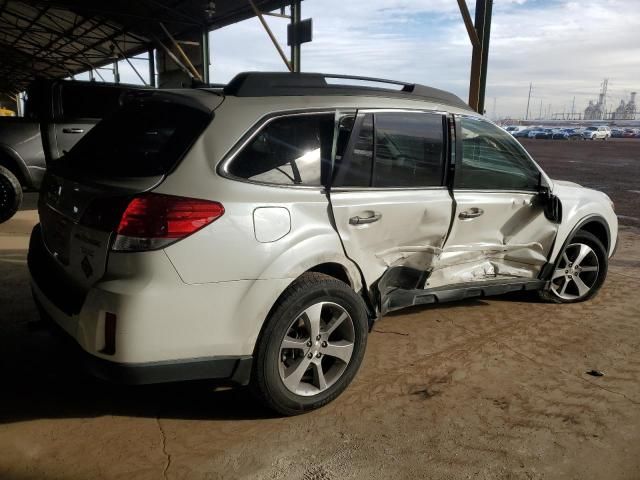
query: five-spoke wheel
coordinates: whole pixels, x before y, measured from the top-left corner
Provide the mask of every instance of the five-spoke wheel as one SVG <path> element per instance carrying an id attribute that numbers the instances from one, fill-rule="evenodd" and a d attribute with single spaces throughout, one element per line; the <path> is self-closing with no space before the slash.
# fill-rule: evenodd
<path id="1" fill-rule="evenodd" d="M 362 298 L 347 283 L 323 274 L 311 272 L 304 274 L 286 290 L 278 301 L 259 337 L 255 352 L 251 386 L 255 394 L 271 408 L 284 415 L 293 415 L 322 406 L 337 397 L 348 385 L 356 374 L 364 355 L 369 325 L 366 306 Z"/>
<path id="2" fill-rule="evenodd" d="M 543 299 L 560 303 L 571 303 L 586 300 L 595 295 L 605 279 L 607 270 L 607 252 L 601 241 L 591 233 L 584 231 L 579 231 L 571 240 L 561 253 L 549 282 L 548 289 L 541 292 Z"/>
<path id="3" fill-rule="evenodd" d="M 297 318 L 293 322 L 281 343 L 280 352 L 280 376 L 286 387 L 295 394 L 305 396 L 314 395 L 327 389 L 337 381 L 346 369 L 353 354 L 355 335 L 353 321 L 345 309 L 336 303 L 328 302 L 319 302 L 309 307 Z"/>

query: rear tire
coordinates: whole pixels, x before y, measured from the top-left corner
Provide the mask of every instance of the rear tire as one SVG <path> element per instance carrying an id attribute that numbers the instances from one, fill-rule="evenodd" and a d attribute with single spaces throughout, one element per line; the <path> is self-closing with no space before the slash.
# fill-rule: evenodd
<path id="1" fill-rule="evenodd" d="M 357 373 L 365 353 L 368 330 L 368 320 L 366 307 L 362 298 L 343 282 L 325 274 L 308 272 L 290 285 L 277 302 L 265 325 L 256 345 L 251 383 L 253 394 L 268 407 L 282 415 L 295 415 L 318 408 L 332 401 L 344 391 Z"/>
<path id="2" fill-rule="evenodd" d="M 548 288 L 539 292 L 541 298 L 546 301 L 556 303 L 575 303 L 585 301 L 594 297 L 598 292 L 606 278 L 608 266 L 608 252 L 600 240 L 591 233 L 584 231 L 578 231 L 561 252 L 558 259 Z"/>
<path id="3" fill-rule="evenodd" d="M 10 219 L 18 210 L 22 202 L 23 192 L 19 180 L 10 170 L 0 165 L 0 224 Z"/>

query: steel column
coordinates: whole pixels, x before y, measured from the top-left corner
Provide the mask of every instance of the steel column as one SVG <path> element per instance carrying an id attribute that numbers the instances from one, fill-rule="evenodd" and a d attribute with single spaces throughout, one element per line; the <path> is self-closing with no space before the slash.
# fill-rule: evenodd
<path id="1" fill-rule="evenodd" d="M 301 72 L 301 45 L 297 39 L 293 43 L 292 41 L 290 59 L 291 57 L 291 71 L 296 72 Z M 295 33 L 296 30 L 296 26 L 300 23 L 301 19 L 301 0 L 294 0 L 291 4 L 291 20 L 292 28 Z"/>
<path id="2" fill-rule="evenodd" d="M 201 48 L 202 58 L 203 78 L 203 82 L 206 84 L 210 83 L 210 70 L 209 72 L 210 63 L 209 35 L 208 29 L 204 28 L 202 33 Z"/>
<path id="3" fill-rule="evenodd" d="M 472 32 L 469 24 L 468 11 L 464 0 L 458 1 L 462 15 L 468 30 L 471 43 L 473 47 L 472 54 L 469 95 L 469 104 L 473 109 L 482 114 L 484 113 L 484 108 L 486 84 L 488 61 L 490 31 L 493 0 L 476 0 L 475 17 L 475 26 Z"/>
<path id="4" fill-rule="evenodd" d="M 150 48 L 148 52 L 149 79 L 149 83 L 152 88 L 156 88 L 155 62 L 155 58 L 154 49 Z"/>

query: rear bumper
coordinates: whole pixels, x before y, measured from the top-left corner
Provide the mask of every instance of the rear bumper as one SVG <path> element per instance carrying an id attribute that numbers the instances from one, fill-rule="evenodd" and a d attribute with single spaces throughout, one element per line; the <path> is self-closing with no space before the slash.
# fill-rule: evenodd
<path id="1" fill-rule="evenodd" d="M 69 335 L 67 331 L 52 318 L 38 300 L 38 294 L 34 289 L 34 298 L 40 312 L 47 324 L 61 333 L 66 339 L 81 369 L 96 377 L 109 382 L 128 385 L 138 385 L 197 380 L 226 380 L 233 384 L 245 386 L 249 384 L 253 360 L 252 356 L 227 356 L 138 363 L 122 363 L 95 356 L 85 350 Z"/>

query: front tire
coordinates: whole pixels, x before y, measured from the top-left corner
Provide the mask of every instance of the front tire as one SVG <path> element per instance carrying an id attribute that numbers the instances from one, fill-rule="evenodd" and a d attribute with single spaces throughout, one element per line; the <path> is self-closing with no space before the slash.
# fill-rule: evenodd
<path id="1" fill-rule="evenodd" d="M 23 194 L 20 183 L 16 176 L 9 170 L 1 165 L 0 168 L 0 224 L 10 219 L 18 210 L 22 202 Z"/>
<path id="2" fill-rule="evenodd" d="M 283 415 L 294 415 L 318 408 L 332 401 L 344 391 L 357 373 L 365 353 L 368 330 L 367 311 L 363 299 L 342 281 L 321 273 L 307 272 L 286 289 L 276 304 L 258 340 L 255 351 L 251 385 L 253 393 L 269 408 Z"/>
<path id="3" fill-rule="evenodd" d="M 568 243 L 560 255 L 550 281 L 548 288 L 540 292 L 542 299 L 556 303 L 575 303 L 585 301 L 594 297 L 601 287 L 606 277 L 608 266 L 608 257 L 607 250 L 599 239 L 591 233 L 584 231 L 579 231 Z"/>

